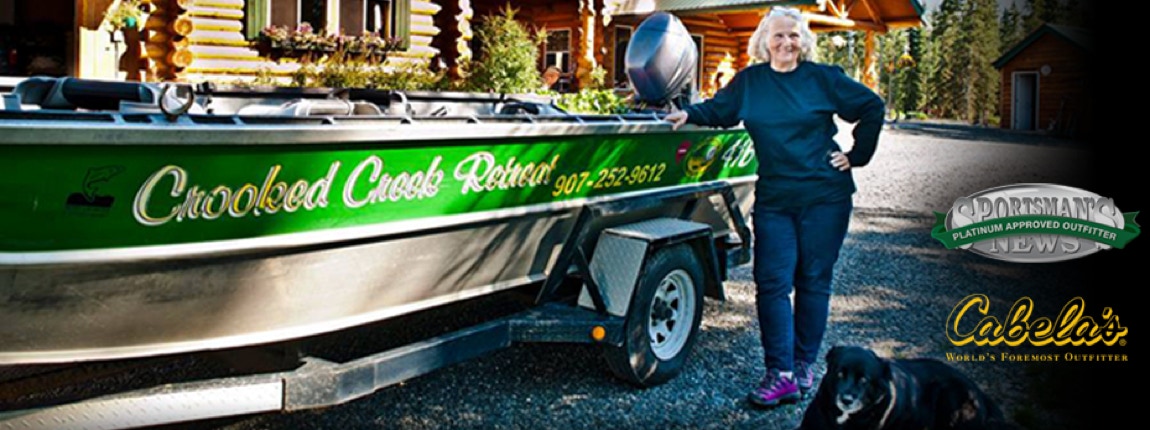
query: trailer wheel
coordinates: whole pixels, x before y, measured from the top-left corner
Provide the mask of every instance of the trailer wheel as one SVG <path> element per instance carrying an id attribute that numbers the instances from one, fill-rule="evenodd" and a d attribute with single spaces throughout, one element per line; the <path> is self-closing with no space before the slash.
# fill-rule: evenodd
<path id="1" fill-rule="evenodd" d="M 702 268 L 688 244 L 682 244 L 656 251 L 647 264 L 646 272 L 636 289 L 626 318 L 624 340 L 621 346 L 607 346 L 604 354 L 611 371 L 625 381 L 640 387 L 650 387 L 664 383 L 678 375 L 685 365 L 695 342 L 701 321 L 704 301 L 704 281 Z"/>

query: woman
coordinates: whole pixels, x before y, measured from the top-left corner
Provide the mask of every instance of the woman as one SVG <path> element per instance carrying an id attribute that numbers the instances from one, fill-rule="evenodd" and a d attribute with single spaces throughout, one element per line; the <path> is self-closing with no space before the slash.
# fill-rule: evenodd
<path id="1" fill-rule="evenodd" d="M 798 400 L 814 386 L 816 362 L 828 318 L 833 269 L 848 228 L 855 185 L 850 169 L 868 164 L 875 150 L 883 119 L 884 103 L 873 91 L 845 75 L 840 68 L 810 62 L 815 38 L 799 10 L 774 7 L 751 37 L 748 50 L 751 57 L 765 61 L 738 72 L 729 85 L 718 92 L 714 98 L 666 116 L 675 129 L 688 122 L 699 125 L 729 127 L 742 121 L 754 143 L 759 165 L 753 213 L 756 302 L 767 374 L 749 396 L 750 403 L 764 408 Z M 849 153 L 843 153 L 833 138 L 837 131 L 833 118 L 835 114 L 847 121 L 856 123 L 853 130 L 854 144 Z M 794 291 L 793 308 L 788 296 Z"/>

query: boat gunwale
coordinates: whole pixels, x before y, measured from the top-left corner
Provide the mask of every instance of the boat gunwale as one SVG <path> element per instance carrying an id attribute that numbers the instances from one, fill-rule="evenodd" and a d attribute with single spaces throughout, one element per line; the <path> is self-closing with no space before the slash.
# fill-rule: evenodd
<path id="1" fill-rule="evenodd" d="M 536 122 L 521 121 L 473 122 L 467 117 L 458 117 L 456 122 L 442 118 L 409 121 L 405 118 L 324 117 L 296 118 L 282 124 L 240 124 L 196 123 L 186 115 L 173 122 L 124 122 L 120 116 L 112 116 L 118 120 L 110 122 L 57 121 L 47 120 L 0 120 L 0 145 L 36 146 L 41 145 L 151 145 L 156 146 L 179 145 L 223 146 L 246 145 L 331 144 L 389 143 L 394 144 L 444 140 L 468 141 L 515 138 L 604 136 L 660 133 L 675 134 L 695 131 L 727 133 L 744 131 L 741 127 L 722 129 L 688 126 L 673 131 L 671 124 L 662 120 L 577 122 L 536 116 Z M 276 120 L 288 118 L 270 117 Z"/>

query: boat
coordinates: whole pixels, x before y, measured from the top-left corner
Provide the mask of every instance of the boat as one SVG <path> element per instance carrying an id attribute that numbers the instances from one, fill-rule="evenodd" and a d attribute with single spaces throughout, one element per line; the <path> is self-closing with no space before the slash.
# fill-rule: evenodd
<path id="1" fill-rule="evenodd" d="M 742 240 L 739 221 L 749 210 L 755 175 L 754 149 L 745 130 L 686 127 L 674 132 L 658 111 L 614 115 L 575 115 L 528 95 L 323 89 L 244 90 L 222 86 L 95 81 L 72 78 L 30 78 L 5 95 L 0 117 L 0 329 L 0 365 L 69 363 L 145 357 L 264 344 L 340 330 L 500 291 L 545 283 L 572 270 L 560 257 L 578 235 L 646 219 L 677 218 L 711 225 L 716 243 Z M 592 207 L 603 209 L 589 224 L 584 215 Z"/>

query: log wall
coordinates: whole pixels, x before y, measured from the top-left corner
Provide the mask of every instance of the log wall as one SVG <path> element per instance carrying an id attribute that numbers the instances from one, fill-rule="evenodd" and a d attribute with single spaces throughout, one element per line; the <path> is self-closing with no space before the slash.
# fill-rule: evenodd
<path id="1" fill-rule="evenodd" d="M 227 81 L 253 77 L 268 71 L 275 75 L 285 75 L 295 70 L 299 65 L 291 63 L 278 63 L 261 57 L 243 33 L 245 0 L 152 0 L 154 10 L 145 25 L 149 35 L 145 45 L 145 55 L 150 61 L 150 80 L 206 80 Z M 433 19 L 442 8 L 431 1 L 411 0 L 410 44 L 406 50 L 389 54 L 388 63 L 417 62 L 426 64 L 440 52 L 433 44 L 433 39 L 441 32 Z M 359 35 L 363 30 L 363 0 L 342 0 L 338 7 L 340 23 L 346 34 Z M 272 1 L 271 24 L 295 27 L 297 14 L 295 0 Z M 466 35 L 469 39 L 469 28 L 461 26 L 467 30 Z"/>

